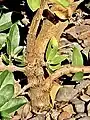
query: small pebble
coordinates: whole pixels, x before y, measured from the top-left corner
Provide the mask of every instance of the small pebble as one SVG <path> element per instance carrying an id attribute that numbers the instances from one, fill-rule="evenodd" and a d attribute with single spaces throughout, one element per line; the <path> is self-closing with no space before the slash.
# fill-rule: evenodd
<path id="1" fill-rule="evenodd" d="M 60 113 L 59 109 L 58 111 L 53 109 L 51 115 L 52 119 L 57 120 L 57 118 Z"/>
<path id="2" fill-rule="evenodd" d="M 90 97 L 88 95 L 84 94 L 81 96 L 80 97 L 83 101 L 88 102 L 90 99 Z"/>
<path id="3" fill-rule="evenodd" d="M 88 116 L 90 116 L 90 102 L 87 106 Z"/>
<path id="4" fill-rule="evenodd" d="M 90 86 L 90 80 L 84 80 L 80 82 L 81 83 L 77 85 L 75 89 L 79 90 L 77 91 L 79 92 L 84 88 L 86 88 L 89 84 Z"/>
<path id="5" fill-rule="evenodd" d="M 63 111 L 65 111 L 69 113 L 70 115 L 70 117 L 74 114 L 76 113 L 74 112 L 72 104 L 70 104 L 66 106 L 63 108 Z"/>
<path id="6" fill-rule="evenodd" d="M 89 95 L 90 95 L 90 84 L 87 88 L 86 94 Z"/>
<path id="7" fill-rule="evenodd" d="M 78 113 L 75 117 L 75 119 L 78 119 L 82 117 L 86 117 L 88 115 L 85 113 Z"/>
<path id="8" fill-rule="evenodd" d="M 79 104 L 75 104 L 76 111 L 79 113 L 80 113 L 84 112 L 85 108 L 85 105 L 83 101 L 82 100 Z"/>
<path id="9" fill-rule="evenodd" d="M 70 118 L 70 114 L 67 112 L 65 111 L 63 112 L 59 115 L 58 120 L 64 120 Z"/>
<path id="10" fill-rule="evenodd" d="M 64 101 L 68 101 L 74 97 L 78 92 L 77 90 L 72 87 L 65 86 L 61 88 L 60 89 L 57 94 L 56 99 L 56 101 L 60 101 L 58 102 Z"/>
<path id="11" fill-rule="evenodd" d="M 74 104 L 80 104 L 82 101 L 77 98 L 72 99 L 70 102 L 72 102 Z"/>
<path id="12" fill-rule="evenodd" d="M 90 120 L 90 117 L 88 116 L 86 117 L 84 117 L 77 120 Z"/>

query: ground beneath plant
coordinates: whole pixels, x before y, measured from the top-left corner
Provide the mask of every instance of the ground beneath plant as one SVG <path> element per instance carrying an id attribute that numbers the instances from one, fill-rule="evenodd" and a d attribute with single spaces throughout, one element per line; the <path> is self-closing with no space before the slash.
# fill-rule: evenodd
<path id="1" fill-rule="evenodd" d="M 90 120 L 90 75 L 88 74 L 86 74 L 83 79 L 84 80 L 79 83 L 75 82 L 76 81 L 71 81 L 71 80 L 70 76 L 62 76 L 60 79 L 61 82 L 59 83 L 63 85 L 58 91 L 56 96 L 54 106 L 48 111 L 44 111 L 41 113 L 36 113 L 32 112 L 31 107 L 29 102 L 18 110 L 16 113 L 12 114 L 12 120 Z M 60 53 L 63 54 L 70 55 L 71 53 L 69 52 L 73 49 L 72 48 L 74 45 L 78 47 L 82 52 L 84 60 L 84 64 L 85 66 L 90 65 L 90 18 L 90 3 L 85 1 L 80 4 L 75 12 L 72 16 L 70 20 L 70 24 L 65 30 L 61 36 L 60 43 Z M 26 1 L 16 1 L 6 0 L 8 1 L 3 1 L 0 3 L 8 7 L 10 11 L 16 11 L 22 14 L 22 15 L 21 19 L 25 26 L 21 31 L 21 38 L 22 40 L 21 44 L 25 45 L 26 43 L 26 37 L 28 33 L 28 29 L 31 22 L 32 18 L 35 13 L 32 13 L 28 7 L 26 3 Z M 20 89 L 27 84 L 27 80 L 26 76 L 21 73 L 17 72 L 14 73 L 16 81 L 15 84 L 15 89 Z M 28 91 L 25 91 L 28 93 L 25 95 L 29 100 Z"/>

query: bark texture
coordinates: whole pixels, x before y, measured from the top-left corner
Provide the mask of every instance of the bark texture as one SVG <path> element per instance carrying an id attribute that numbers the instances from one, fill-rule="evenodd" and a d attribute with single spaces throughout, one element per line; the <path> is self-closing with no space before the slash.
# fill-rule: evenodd
<path id="1" fill-rule="evenodd" d="M 47 19 L 47 16 L 43 21 L 41 27 L 41 28 L 38 33 L 38 28 L 40 27 L 40 23 L 43 15 L 43 11 L 47 8 L 48 4 L 48 0 L 41 0 L 41 6 L 38 10 L 33 18 L 32 23 L 31 22 L 29 33 L 27 39 L 27 54 L 26 59 L 27 63 L 26 72 L 28 80 L 28 84 L 29 83 L 31 84 L 30 91 L 30 96 L 32 108 L 34 111 L 38 111 L 48 109 L 50 108 L 50 98 L 49 93 L 53 83 L 52 82 L 51 80 L 47 80 L 44 76 L 45 73 L 43 68 L 45 63 L 44 58 L 46 48 L 49 41 L 53 36 L 56 37 L 57 40 L 61 40 L 60 39 L 61 34 L 66 27 L 68 23 L 67 21 L 63 22 L 60 21 L 60 18 L 56 24 L 55 22 L 55 24 Z"/>

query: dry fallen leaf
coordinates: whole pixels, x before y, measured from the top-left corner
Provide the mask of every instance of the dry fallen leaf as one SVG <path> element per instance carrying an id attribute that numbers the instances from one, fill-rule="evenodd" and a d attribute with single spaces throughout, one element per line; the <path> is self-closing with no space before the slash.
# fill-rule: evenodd
<path id="1" fill-rule="evenodd" d="M 70 5 L 66 7 L 61 6 L 63 5 L 57 4 L 54 3 L 52 7 L 51 6 L 51 11 L 57 15 L 55 16 L 57 16 L 61 19 L 68 19 L 71 15 L 72 17 L 72 15 L 78 6 L 82 1 L 78 1 L 74 2 L 73 0 L 69 0 Z"/>
<path id="2" fill-rule="evenodd" d="M 50 96 L 52 101 L 52 105 L 54 106 L 56 95 L 58 91 L 62 86 L 55 82 L 52 87 L 50 92 Z"/>
<path id="3" fill-rule="evenodd" d="M 67 8 L 63 7 L 62 5 L 54 4 L 51 9 L 52 12 L 56 14 L 56 16 L 57 16 L 62 19 L 67 19 L 68 17 L 68 12 Z"/>

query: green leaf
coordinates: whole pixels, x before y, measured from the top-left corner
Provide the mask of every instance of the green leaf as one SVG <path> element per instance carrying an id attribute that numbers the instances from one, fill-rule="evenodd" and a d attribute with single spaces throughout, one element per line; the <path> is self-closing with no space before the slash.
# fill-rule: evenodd
<path id="1" fill-rule="evenodd" d="M 9 64 L 10 61 L 9 61 L 8 57 L 4 54 L 1 55 L 2 60 L 8 64 Z"/>
<path id="2" fill-rule="evenodd" d="M 14 49 L 19 46 L 20 38 L 19 32 L 19 28 L 18 28 L 17 24 L 13 24 L 11 28 L 10 29 L 8 38 L 7 43 L 7 52 L 8 54 L 13 56 L 14 52 Z"/>
<path id="3" fill-rule="evenodd" d="M 3 45 L 6 41 L 7 38 L 7 34 L 5 33 L 0 33 L 0 51 L 2 49 Z"/>
<path id="4" fill-rule="evenodd" d="M 21 62 L 21 63 L 25 61 L 25 59 L 23 55 L 19 55 L 21 56 L 15 57 L 15 61 L 20 62 Z"/>
<path id="5" fill-rule="evenodd" d="M 0 107 L 5 104 L 6 100 L 4 96 L 2 95 L 0 95 Z"/>
<path id="6" fill-rule="evenodd" d="M 54 58 L 51 60 L 50 64 L 60 64 L 61 66 L 61 62 L 68 58 L 68 56 L 60 55 L 56 54 Z"/>
<path id="7" fill-rule="evenodd" d="M 26 101 L 25 97 L 20 97 L 22 98 L 13 98 L 11 99 L 5 104 L 0 108 L 0 111 L 10 114 L 8 113 L 11 113 L 15 111 L 23 105 L 27 103 L 27 99 Z"/>
<path id="8" fill-rule="evenodd" d="M 5 30 L 11 27 L 12 23 L 11 18 L 12 12 L 8 12 L 8 13 L 2 15 L 2 16 L 0 20 L 0 32 Z"/>
<path id="9" fill-rule="evenodd" d="M 5 86 L 9 84 L 14 85 L 14 78 L 13 73 L 10 72 L 6 70 L 7 71 L 2 72 L 0 75 L 0 89 L 1 89 Z"/>
<path id="10" fill-rule="evenodd" d="M 56 47 L 57 48 L 58 47 L 58 43 L 56 38 L 53 36 L 50 41 L 52 46 L 52 47 Z"/>
<path id="11" fill-rule="evenodd" d="M 15 57 L 15 61 L 19 63 L 15 64 L 20 67 L 26 66 L 25 65 L 25 58 L 22 54 L 21 56 Z"/>
<path id="12" fill-rule="evenodd" d="M 78 72 L 76 73 L 75 73 L 72 79 L 72 81 L 81 81 L 83 77 L 83 72 Z"/>
<path id="13" fill-rule="evenodd" d="M 0 90 L 0 95 L 4 96 L 5 100 L 3 101 L 7 102 L 10 98 L 11 99 L 14 93 L 14 85 L 10 84 L 9 84 L 5 86 L 1 89 Z"/>
<path id="14" fill-rule="evenodd" d="M 11 118 L 9 114 L 4 112 L 0 112 L 1 120 L 11 120 Z"/>
<path id="15" fill-rule="evenodd" d="M 51 61 L 56 54 L 58 49 L 58 43 L 55 37 L 51 37 L 53 38 L 49 41 L 48 47 L 47 45 L 46 55 L 46 59 L 48 62 Z"/>
<path id="16" fill-rule="evenodd" d="M 10 55 L 11 55 L 11 42 L 8 38 L 7 36 L 7 54 Z"/>
<path id="17" fill-rule="evenodd" d="M 17 24 L 21 27 L 25 27 L 25 25 L 19 20 L 18 19 Z"/>
<path id="18" fill-rule="evenodd" d="M 75 66 L 82 66 L 83 64 L 83 58 L 81 53 L 78 48 L 74 47 L 73 49 L 72 60 L 72 65 Z"/>
<path id="19" fill-rule="evenodd" d="M 11 99 L 14 93 L 14 78 L 13 73 L 10 72 L 6 70 L 7 71 L 2 72 L 0 75 L 0 96 L 3 96 L 1 97 L 0 97 L 0 101 L 4 100 L 2 101 L 4 102 L 0 105 L 4 105 L 2 104 L 6 102 L 10 99 Z"/>
<path id="20" fill-rule="evenodd" d="M 25 47 L 21 46 L 19 46 L 15 48 L 14 51 L 14 55 L 18 55 L 23 49 Z"/>
<path id="21" fill-rule="evenodd" d="M 50 0 L 52 1 L 63 6 L 64 7 L 68 7 L 70 4 L 68 0 Z"/>
<path id="22" fill-rule="evenodd" d="M 0 120 L 11 120 L 11 119 L 6 117 L 2 117 L 2 119 Z"/>
<path id="23" fill-rule="evenodd" d="M 9 114 L 4 112 L 0 112 L 0 116 L 2 117 L 2 120 L 11 120 L 11 118 Z"/>
<path id="24" fill-rule="evenodd" d="M 51 71 L 56 71 L 54 70 L 60 69 L 61 65 L 60 67 L 60 64 L 56 65 L 53 65 L 55 66 L 49 65 L 49 69 L 51 69 Z"/>
<path id="25" fill-rule="evenodd" d="M 40 9 L 40 0 L 27 0 L 28 5 L 33 12 L 36 11 L 39 7 Z"/>
<path id="26" fill-rule="evenodd" d="M 0 88 L 1 86 L 3 83 L 3 82 L 8 75 L 8 71 L 5 71 L 1 73 L 0 76 Z"/>
<path id="27" fill-rule="evenodd" d="M 16 66 L 20 67 L 24 67 L 26 65 L 25 62 L 21 62 L 21 63 L 16 64 Z"/>
<path id="28" fill-rule="evenodd" d="M 5 10 L 3 9 L 7 10 L 8 8 L 6 6 L 2 5 L 0 5 L 0 10 Z"/>
<path id="29" fill-rule="evenodd" d="M 11 100 L 12 95 L 13 97 L 14 91 L 14 80 L 12 75 L 13 74 L 7 71 L 5 71 L 1 73 L 0 76 L 0 105 L 1 107 L 4 103 L 5 105 L 5 101 L 6 103 L 10 98 Z"/>
<path id="30" fill-rule="evenodd" d="M 1 120 L 11 120 L 11 118 L 9 114 L 4 112 L 0 112 Z"/>

